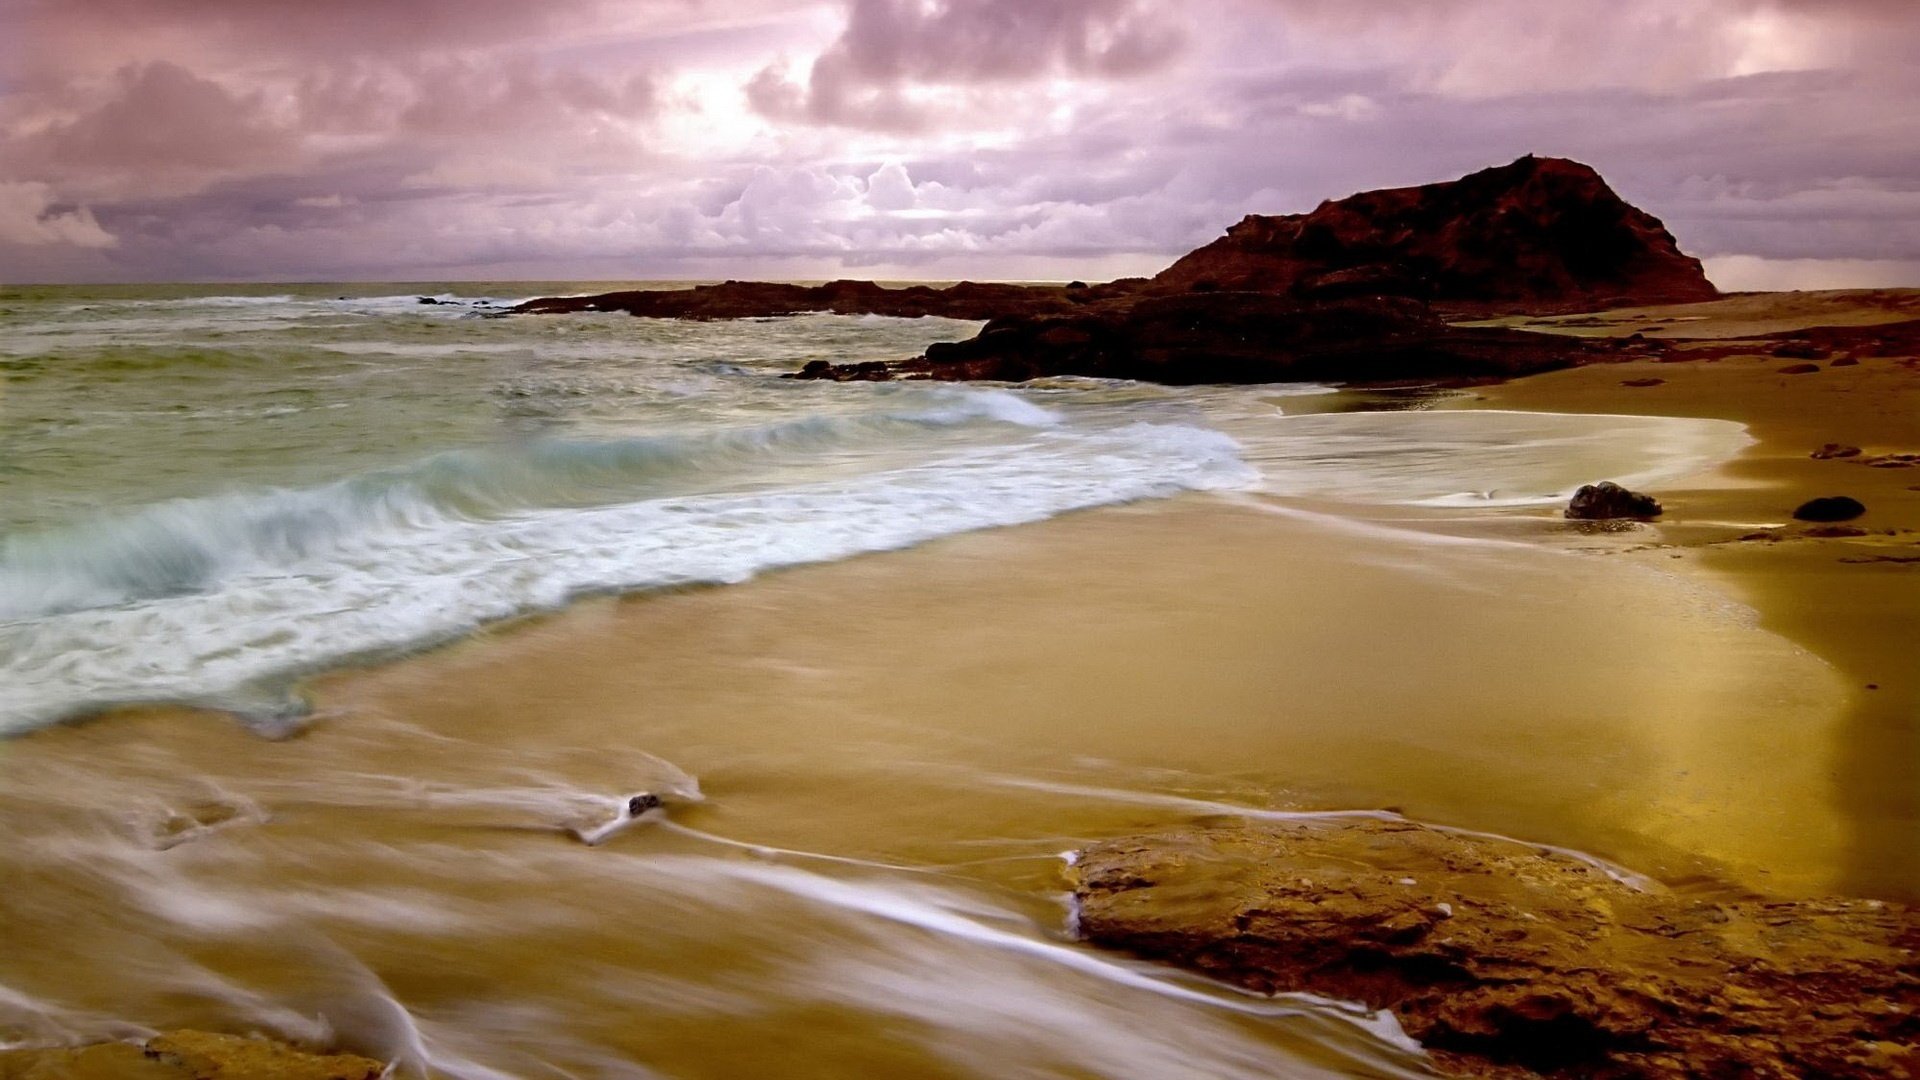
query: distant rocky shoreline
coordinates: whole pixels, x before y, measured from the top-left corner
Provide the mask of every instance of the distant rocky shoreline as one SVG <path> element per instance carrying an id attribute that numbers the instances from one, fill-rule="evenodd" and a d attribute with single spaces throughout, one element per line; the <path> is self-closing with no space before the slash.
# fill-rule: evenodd
<path id="1" fill-rule="evenodd" d="M 1154 277 L 1097 284 L 1027 285 L 963 282 L 947 287 L 887 288 L 872 282 L 838 281 L 818 286 L 736 281 L 679 290 L 645 290 L 531 300 L 511 310 L 519 315 L 618 310 L 646 317 L 696 319 L 772 317 L 810 312 L 986 320 L 987 326 L 969 341 L 939 344 L 912 360 L 846 365 L 815 361 L 793 377 L 845 381 L 912 379 L 1021 381 L 1056 375 L 1088 375 L 1175 383 L 1301 381 L 1480 380 L 1529 374 L 1596 359 L 1603 346 L 1513 330 L 1456 328 L 1446 318 L 1498 314 L 1541 314 L 1714 299 L 1717 291 L 1656 218 L 1620 199 L 1593 169 L 1577 162 L 1531 156 L 1449 182 L 1364 193 L 1324 204 L 1309 214 L 1248 218 Z"/>

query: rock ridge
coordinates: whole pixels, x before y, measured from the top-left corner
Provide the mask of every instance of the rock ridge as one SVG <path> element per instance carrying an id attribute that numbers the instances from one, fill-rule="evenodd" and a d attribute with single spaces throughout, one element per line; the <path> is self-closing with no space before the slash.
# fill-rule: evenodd
<path id="1" fill-rule="evenodd" d="M 1478 1076 L 1681 1077 L 1913 1076 L 1920 1067 L 1920 911 L 1874 900 L 1702 899 L 1629 884 L 1599 865 L 1521 843 L 1443 831 L 1402 820 L 1343 821 L 1194 827 L 1155 836 L 1104 841 L 1082 851 L 1069 872 L 1084 940 L 1185 967 L 1260 992 L 1310 991 L 1390 1009 L 1447 1071 Z"/>

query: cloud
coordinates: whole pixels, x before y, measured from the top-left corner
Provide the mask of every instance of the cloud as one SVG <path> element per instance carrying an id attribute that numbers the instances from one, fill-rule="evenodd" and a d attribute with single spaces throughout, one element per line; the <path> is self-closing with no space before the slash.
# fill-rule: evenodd
<path id="1" fill-rule="evenodd" d="M 746 86 L 754 107 L 776 119 L 909 132 L 940 120 L 954 121 L 983 115 L 977 91 L 1048 78 L 1111 79 L 1138 76 L 1161 69 L 1181 53 L 1187 40 L 1184 26 L 1141 0 L 908 0 L 849 0 L 846 26 L 837 39 L 813 61 L 803 85 L 780 64 L 761 69 Z"/>
<path id="2" fill-rule="evenodd" d="M 69 245 L 84 248 L 109 248 L 116 244 L 116 238 L 101 228 L 91 211 L 82 206 L 63 210 L 54 208 L 49 187 L 42 183 L 0 182 L 0 245 Z"/>
<path id="3" fill-rule="evenodd" d="M 289 0 L 1 0 L 0 90 L 0 278 L 425 278 L 510 272 L 545 278 L 878 273 L 1084 276 L 1155 269 L 1247 213 L 1293 212 L 1363 188 L 1440 180 L 1530 151 L 1589 160 L 1628 198 L 1662 216 L 1687 248 L 1756 281 L 1904 273 L 1920 240 L 1920 96 L 1920 11 L 1904 0 L 1625 0 L 1613 5 L 1543 5 L 1527 0 L 1191 0 L 812 0 L 420 0 L 348 0 L 323 7 Z"/>

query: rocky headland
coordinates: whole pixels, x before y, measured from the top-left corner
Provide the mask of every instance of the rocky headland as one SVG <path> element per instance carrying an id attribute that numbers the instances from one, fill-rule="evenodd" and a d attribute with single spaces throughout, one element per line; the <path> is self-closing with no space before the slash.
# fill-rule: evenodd
<path id="1" fill-rule="evenodd" d="M 1718 295 L 1696 260 L 1683 254 L 1659 220 L 1622 200 L 1593 169 L 1576 161 L 1528 156 L 1454 181 L 1361 193 L 1298 215 L 1249 217 L 1152 278 L 1060 286 L 981 283 L 893 288 L 856 280 L 813 285 L 734 281 L 679 290 L 644 290 L 531 300 L 512 310 L 522 315 L 614 310 L 647 317 L 697 319 L 769 317 L 809 312 L 987 320 L 979 336 L 934 346 L 922 357 L 889 363 L 809 364 L 796 378 L 868 381 L 893 378 L 1020 381 L 1055 375 L 1088 375 L 1174 383 L 1304 381 L 1481 380 L 1517 376 L 1644 350 L 1640 342 L 1573 343 L 1506 328 L 1462 328 L 1445 321 L 1469 315 L 1543 314 L 1712 299 Z"/>
<path id="2" fill-rule="evenodd" d="M 1482 835 L 1455 833 L 1396 819 L 1342 819 L 1299 823 L 1218 825 L 1099 843 L 1079 852 L 1070 872 L 1082 938 L 1263 992 L 1310 991 L 1390 1010 L 1448 1073 L 1483 1076 L 1700 1077 L 1914 1076 L 1920 1059 L 1920 911 L 1880 900 L 1693 899 L 1573 855 Z"/>
<path id="3" fill-rule="evenodd" d="M 1234 289 L 1316 298 L 1387 295 L 1427 300 L 1448 311 L 1571 311 L 1710 300 L 1718 296 L 1697 260 L 1685 255 L 1658 218 L 1622 200 L 1590 166 L 1564 159 L 1528 157 L 1448 182 L 1367 192 L 1322 204 L 1307 215 L 1248 216 L 1219 239 L 1186 255 L 1151 280 L 1156 289 Z"/>

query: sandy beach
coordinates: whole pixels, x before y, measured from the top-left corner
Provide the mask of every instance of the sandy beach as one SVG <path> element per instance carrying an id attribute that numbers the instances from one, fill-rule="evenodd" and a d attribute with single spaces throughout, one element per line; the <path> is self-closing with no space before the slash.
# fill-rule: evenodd
<path id="1" fill-rule="evenodd" d="M 1504 407 L 1727 418 L 1745 424 L 1758 442 L 1721 471 L 1732 483 L 1661 495 L 1670 510 L 1656 537 L 1631 555 L 1695 569 L 1757 612 L 1762 627 L 1809 649 L 1842 678 L 1844 717 L 1834 732 L 1829 803 L 1845 818 L 1849 853 L 1840 888 L 1857 894 L 1912 898 L 1920 887 L 1920 689 L 1910 646 L 1920 594 L 1920 469 L 1869 465 L 1871 459 L 1920 449 L 1920 403 L 1913 357 L 1882 356 L 1802 374 L 1781 374 L 1792 363 L 1765 350 L 1694 364 L 1683 346 L 1666 362 L 1595 366 L 1518 381 L 1485 391 L 1486 402 Z M 1912 316 L 1920 291 L 1750 295 L 1688 307 L 1611 313 L 1607 334 L 1684 332 L 1689 337 L 1728 339 L 1818 325 L 1860 325 Z M 1869 512 L 1836 537 L 1791 518 L 1792 509 L 1809 498 L 1847 494 L 1865 503 Z M 1832 443 L 1861 448 L 1859 457 L 1815 459 L 1813 453 Z M 1661 384 L 1634 388 L 1625 383 L 1652 378 Z"/>
<path id="2" fill-rule="evenodd" d="M 1256 494 L 1185 495 L 766 575 L 740 585 L 591 600 L 415 657 L 311 681 L 312 721 L 294 737 L 270 742 L 217 714 L 137 709 L 14 739 L 0 816 L 35 885 L 0 898 L 0 916 L 15 933 L 74 945 L 10 957 L 10 988 L 67 1002 L 38 1021 L 50 1032 L 101 1035 L 101 1018 L 257 1030 L 361 1051 L 511 1070 L 531 1059 L 591 1069 L 596 1055 L 635 1056 L 678 1076 L 841 1075 L 847 1068 L 943 1075 L 941 1046 L 985 998 L 1060 1010 L 1051 1018 L 976 1016 L 980 1053 L 1009 1053 L 1007 1038 L 1056 1068 L 1150 1047 L 1225 1075 L 1291 1068 L 1390 1076 L 1418 1059 L 1331 1006 L 1304 1004 L 1277 1021 L 1235 1013 L 1230 992 L 1149 982 L 1070 943 L 1058 853 L 1100 839 L 1215 819 L 1370 811 L 1572 850 L 1702 896 L 1916 896 L 1914 615 L 1920 471 L 1807 457 L 1828 441 L 1880 455 L 1916 449 L 1912 359 L 1879 357 L 1796 376 L 1761 354 L 1693 363 L 1591 365 L 1439 400 L 1444 407 L 1736 419 L 1756 440 L 1739 458 L 1659 490 L 1661 523 L 1599 532 L 1538 509 L 1377 508 Z M 1859 535 L 1815 536 L 1788 516 L 1800 500 L 1848 493 L 1868 504 Z M 667 812 L 589 847 L 567 836 L 606 823 L 640 789 L 664 793 Z M 1721 338 L 1780 323 L 1739 298 L 1688 309 Z M 743 1008 L 761 1037 L 737 1037 Z"/>

